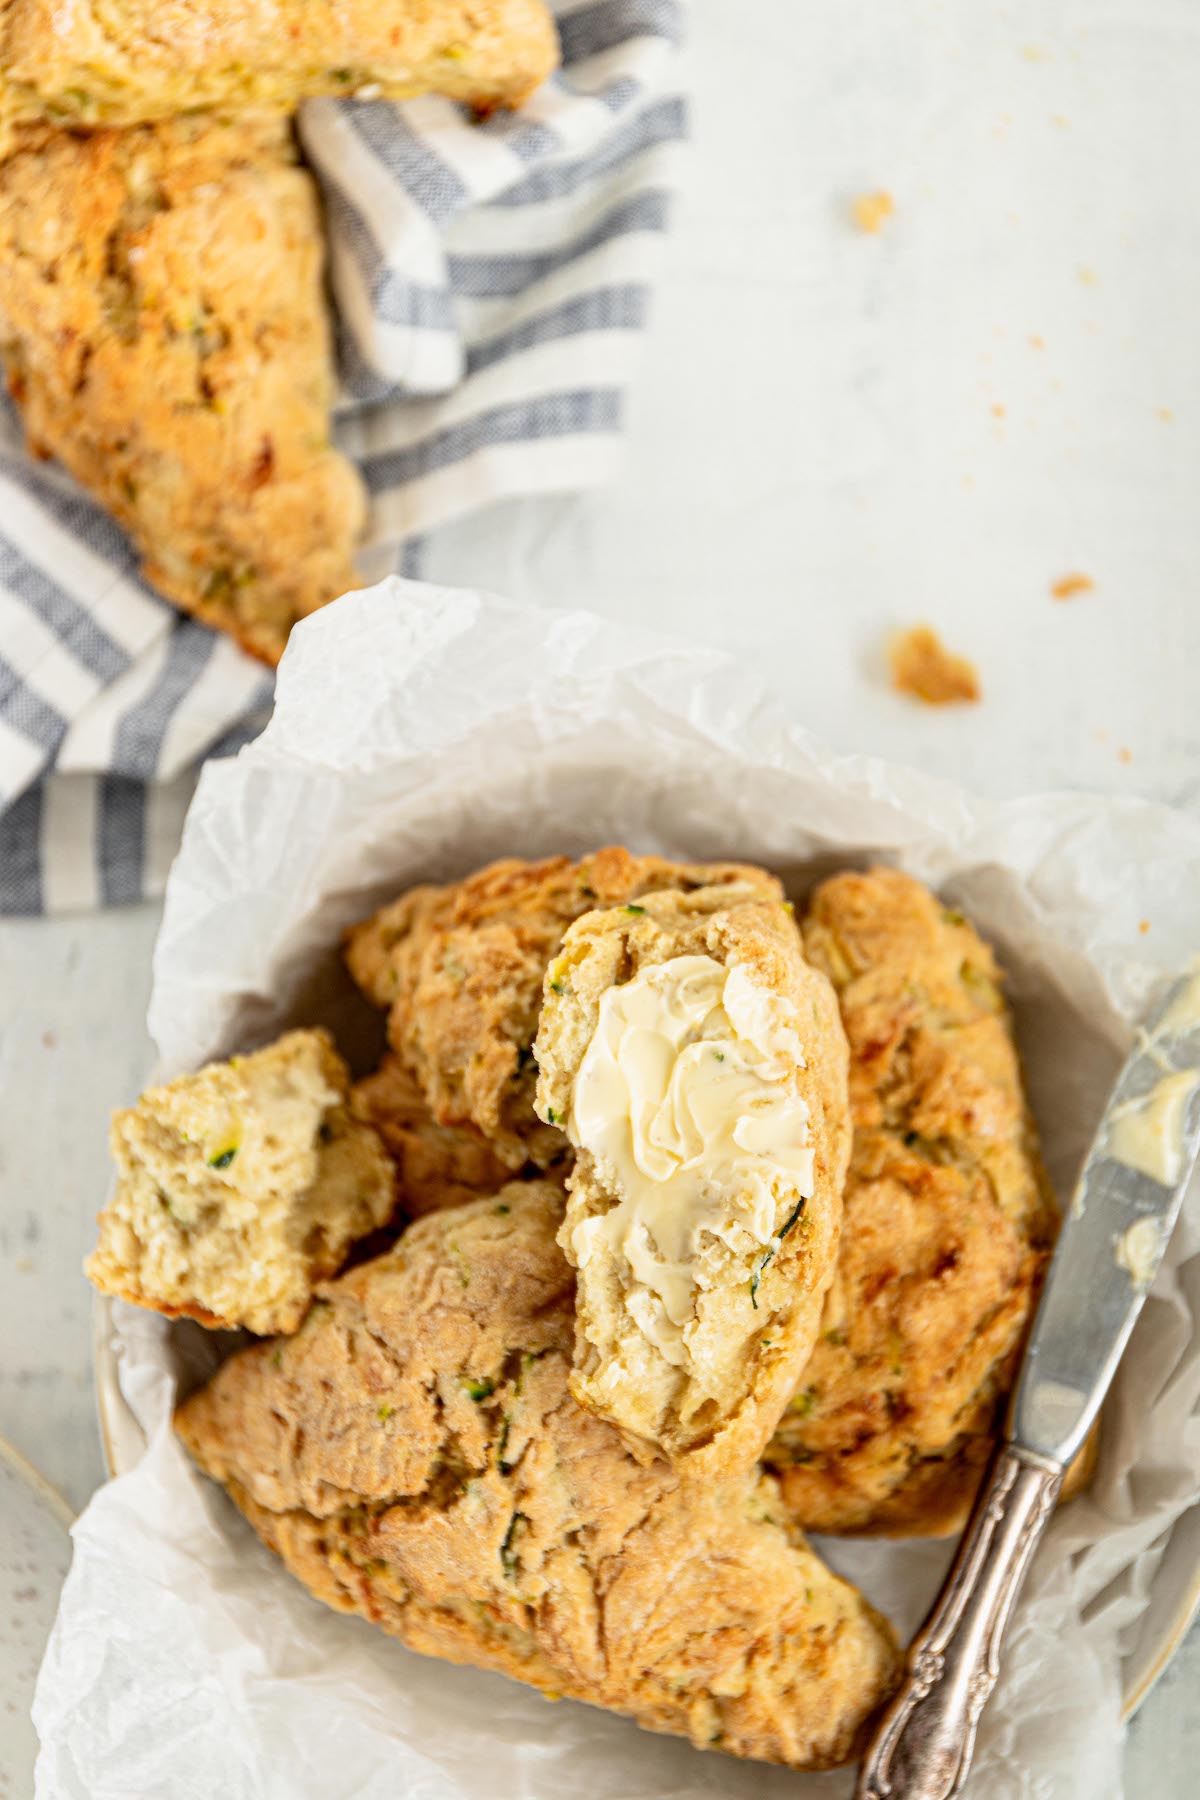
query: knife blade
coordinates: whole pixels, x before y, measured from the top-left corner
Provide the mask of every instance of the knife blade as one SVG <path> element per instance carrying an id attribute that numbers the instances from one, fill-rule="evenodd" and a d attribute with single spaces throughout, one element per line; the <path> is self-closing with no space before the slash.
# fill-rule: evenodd
<path id="1" fill-rule="evenodd" d="M 1087 1158 L 1059 1238 L 1028 1343 L 1010 1411 L 1008 1433 L 1010 1441 L 1065 1464 L 1080 1448 L 1109 1386 L 1173 1230 L 1200 1146 L 1200 967 L 1193 967 L 1172 987 L 1122 1069 Z"/>
<path id="2" fill-rule="evenodd" d="M 1143 1027 L 1113 1089 L 1057 1242 L 999 1444 L 942 1591 L 909 1649 L 901 1685 L 882 1715 L 860 1769 L 855 1800 L 948 1800 L 960 1790 L 969 1769 L 978 1721 L 997 1679 L 1003 1635 L 1034 1552 L 1052 1514 L 1067 1464 L 1080 1448 L 1100 1408 L 1166 1248 L 1200 1150 L 1200 957 Z"/>

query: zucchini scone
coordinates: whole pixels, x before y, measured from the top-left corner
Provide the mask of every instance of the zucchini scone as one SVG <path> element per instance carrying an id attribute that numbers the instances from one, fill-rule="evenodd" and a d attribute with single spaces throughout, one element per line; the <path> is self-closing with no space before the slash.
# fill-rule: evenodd
<path id="1" fill-rule="evenodd" d="M 39 118 L 74 127 L 150 122 L 202 108 L 291 110 L 304 98 L 324 95 L 403 99 L 432 90 L 484 111 L 518 105 L 548 76 L 558 59 L 554 21 L 542 0 L 285 0 L 77 0 L 67 7 L 54 0 L 5 0 L 0 7 L 0 64 L 7 87 L 0 106 L 0 155 L 5 125 Z"/>
<path id="2" fill-rule="evenodd" d="M 480 1131 L 507 1167 L 519 1170 L 528 1160 L 546 1168 L 568 1148 L 562 1129 L 539 1121 L 534 1109 L 536 1074 L 533 1053 L 545 971 L 569 925 L 589 910 L 634 902 L 654 891 L 750 882 L 767 898 L 783 899 L 780 884 L 763 870 L 738 864 L 685 864 L 609 846 L 575 863 L 563 855 L 534 863 L 506 858 L 450 885 L 415 887 L 347 934 L 346 959 L 352 977 L 375 1006 L 387 1011 L 389 1042 L 440 1124 Z"/>
<path id="3" fill-rule="evenodd" d="M 157 126 L 84 135 L 34 130 L 0 169 L 0 351 L 32 454 L 60 462 L 129 532 L 143 560 L 143 575 L 165 596 L 269 662 L 278 662 L 293 623 L 357 584 L 351 557 L 366 515 L 362 483 L 329 439 L 334 380 L 322 280 L 323 246 L 316 191 L 283 120 L 188 117 Z"/>
<path id="4" fill-rule="evenodd" d="M 110 1134 L 118 1181 L 111 1202 L 99 1216 L 99 1243 L 84 1267 L 98 1290 L 169 1316 L 189 1316 L 210 1327 L 245 1327 L 261 1335 L 293 1331 L 302 1322 L 316 1283 L 342 1267 L 355 1243 L 389 1222 L 395 1208 L 394 1173 L 375 1132 L 348 1113 L 348 1070 L 323 1030 L 292 1031 L 261 1051 L 212 1065 L 144 1093 L 136 1106 L 115 1115 Z"/>
<path id="5" fill-rule="evenodd" d="M 480 1133 L 469 1126 L 442 1126 L 433 1118 L 415 1082 L 393 1052 L 386 1053 L 378 1069 L 355 1084 L 350 1093 L 351 1111 L 374 1128 L 395 1168 L 400 1209 L 411 1219 L 442 1207 L 461 1204 L 480 1195 L 493 1193 L 508 1177 L 509 1172 Z"/>
<path id="6" fill-rule="evenodd" d="M 817 889 L 803 927 L 807 955 L 834 983 L 850 1048 L 850 1093 L 854 1132 L 839 1258 L 815 1350 L 766 1457 L 798 1522 L 817 1532 L 934 1535 L 960 1530 L 991 1449 L 998 1410 L 1008 1390 L 1059 1219 L 1043 1167 L 993 953 L 962 916 L 902 872 L 880 868 L 837 876 Z"/>
<path id="7" fill-rule="evenodd" d="M 418 1221 L 389 1253 L 329 1285 L 298 1336 L 238 1353 L 177 1413 L 177 1430 L 200 1467 L 223 1484 L 264 1540 L 319 1600 L 377 1624 L 416 1651 L 510 1675 L 550 1693 L 604 1706 L 698 1745 L 809 1769 L 853 1759 L 875 1710 L 895 1685 L 899 1660 L 892 1630 L 850 1585 L 828 1571 L 781 1514 L 773 1484 L 753 1474 L 726 1483 L 682 1484 L 662 1458 L 645 1465 L 630 1455 L 617 1432 L 576 1405 L 568 1390 L 573 1324 L 573 1277 L 556 1243 L 562 1191 L 538 1179 Z"/>
<path id="8" fill-rule="evenodd" d="M 790 907 L 737 884 L 692 892 L 650 894 L 638 903 L 587 915 L 570 928 L 549 968 L 536 1046 L 538 1113 L 565 1130 L 575 1153 L 560 1243 L 578 1272 L 575 1397 L 602 1417 L 661 1447 L 680 1468 L 702 1476 L 737 1472 L 760 1457 L 812 1348 L 835 1261 L 849 1139 L 846 1044 L 832 987 L 805 959 Z"/>

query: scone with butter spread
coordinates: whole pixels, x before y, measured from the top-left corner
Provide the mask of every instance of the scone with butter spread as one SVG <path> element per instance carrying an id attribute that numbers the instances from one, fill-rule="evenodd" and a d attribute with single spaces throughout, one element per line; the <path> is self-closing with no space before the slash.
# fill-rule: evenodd
<path id="1" fill-rule="evenodd" d="M 0 355 L 34 455 L 57 459 L 128 530 L 142 558 L 144 575 L 162 594 L 268 662 L 278 662 L 293 623 L 357 584 L 352 558 L 366 516 L 362 481 L 329 438 L 334 381 L 323 281 L 323 245 L 316 191 L 283 120 L 191 116 L 158 126 L 82 135 L 34 129 L 0 168 Z"/>
<path id="2" fill-rule="evenodd" d="M 591 909 L 635 902 L 651 892 L 750 882 L 767 898 L 783 899 L 780 884 L 763 870 L 743 865 L 683 863 L 609 846 L 575 862 L 563 855 L 535 862 L 502 859 L 451 885 L 415 887 L 347 934 L 346 957 L 351 976 L 375 1005 L 388 1012 L 388 1038 L 400 1062 L 411 1073 L 438 1124 L 480 1131 L 506 1166 L 519 1170 L 528 1160 L 545 1169 L 568 1148 L 562 1130 L 538 1120 L 533 1104 L 536 1075 L 533 1053 L 545 971 L 569 924 Z"/>
<path id="3" fill-rule="evenodd" d="M 748 1467 L 761 1455 L 812 1348 L 836 1254 L 849 1137 L 846 1046 L 831 986 L 805 959 L 790 908 L 749 886 L 649 895 L 636 904 L 590 913 L 571 927 L 549 968 L 536 1046 L 538 1112 L 565 1130 L 575 1152 L 560 1243 L 578 1272 L 576 1359 L 571 1388 L 580 1402 L 640 1439 L 654 1443 L 690 1475 L 724 1474 Z"/>
<path id="4" fill-rule="evenodd" d="M 116 1192 L 99 1218 L 99 1242 L 86 1264 L 87 1276 L 100 1291 L 171 1316 L 189 1316 L 210 1327 L 245 1327 L 261 1335 L 295 1331 L 311 1303 L 314 1284 L 342 1267 L 355 1244 L 389 1221 L 395 1206 L 393 1171 L 374 1132 L 347 1112 L 348 1072 L 325 1031 L 303 1030 L 287 1034 L 261 1051 L 207 1067 L 144 1093 L 136 1106 L 114 1116 L 110 1140 L 117 1171 Z"/>
<path id="5" fill-rule="evenodd" d="M 766 1457 L 798 1522 L 814 1531 L 934 1535 L 960 1530 L 992 1447 L 997 1414 L 1009 1387 L 1059 1220 L 1041 1160 L 995 958 L 968 922 L 915 880 L 892 868 L 837 875 L 817 889 L 802 929 L 808 957 L 835 984 L 850 1050 L 850 1093 L 854 1134 L 837 1271 L 827 1296 L 820 1338 Z"/>
<path id="6" fill-rule="evenodd" d="M 432 90 L 484 111 L 518 105 L 548 76 L 558 59 L 554 21 L 542 0 L 324 0 L 74 0 L 6 0 L 0 8 L 0 66 L 5 86 L 0 105 L 0 155 L 5 126 L 40 118 L 76 128 L 149 122 L 206 107 L 232 111 L 294 108 L 302 99 L 324 95 L 401 99 Z"/>
<path id="7" fill-rule="evenodd" d="M 239 1352 L 177 1413 L 177 1430 L 200 1467 L 223 1484 L 263 1539 L 319 1600 L 375 1623 L 417 1652 L 510 1675 L 555 1696 L 590 1702 L 701 1746 L 810 1769 L 850 1761 L 899 1673 L 894 1634 L 855 1589 L 827 1569 L 782 1514 L 774 1486 L 754 1472 L 725 1482 L 683 1484 L 662 1457 L 645 1463 L 631 1455 L 618 1432 L 576 1405 L 568 1389 L 574 1310 L 572 1275 L 555 1240 L 563 1199 L 557 1186 L 537 1179 L 417 1221 L 392 1251 L 326 1286 L 299 1335 Z"/>

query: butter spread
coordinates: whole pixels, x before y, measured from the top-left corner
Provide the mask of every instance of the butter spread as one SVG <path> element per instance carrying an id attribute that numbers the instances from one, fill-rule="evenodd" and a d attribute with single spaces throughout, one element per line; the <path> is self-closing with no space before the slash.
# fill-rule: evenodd
<path id="1" fill-rule="evenodd" d="M 1158 1221 L 1151 1217 L 1137 1222 L 1115 1240 L 1115 1263 L 1129 1273 L 1135 1286 L 1148 1288 L 1157 1269 L 1160 1251 L 1161 1233 Z"/>
<path id="2" fill-rule="evenodd" d="M 1191 1069 L 1165 1076 L 1145 1095 L 1116 1108 L 1109 1120 L 1107 1150 L 1113 1159 L 1169 1187 L 1174 1186 L 1182 1172 L 1184 1153 L 1184 1135 L 1188 1102 L 1200 1079 L 1200 1070 Z"/>
<path id="3" fill-rule="evenodd" d="M 596 1028 L 575 1077 L 566 1128 L 573 1145 L 592 1153 L 600 1179 L 617 1201 L 606 1213 L 581 1220 L 570 1234 L 575 1260 L 583 1269 L 601 1246 L 628 1266 L 627 1309 L 646 1338 L 678 1367 L 690 1364 L 685 1328 L 695 1318 L 698 1290 L 712 1283 L 720 1245 L 748 1266 L 753 1253 L 777 1245 L 776 1220 L 782 1206 L 814 1192 L 814 1160 L 807 1104 L 798 1092 L 796 1074 L 804 1065 L 802 1046 L 786 1001 L 756 983 L 743 966 L 726 967 L 707 955 L 686 955 L 643 968 L 630 982 L 608 988 L 602 996 Z"/>

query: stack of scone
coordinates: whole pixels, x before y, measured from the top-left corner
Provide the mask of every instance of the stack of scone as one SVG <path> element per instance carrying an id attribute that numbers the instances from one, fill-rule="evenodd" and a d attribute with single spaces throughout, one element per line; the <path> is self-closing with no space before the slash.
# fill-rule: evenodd
<path id="1" fill-rule="evenodd" d="M 352 559 L 366 516 L 359 475 L 330 442 L 334 382 L 318 192 L 298 158 L 290 117 L 301 100 L 320 95 L 401 99 L 432 90 L 485 111 L 519 104 L 549 75 L 558 55 L 553 21 L 542 0 L 102 0 L 5 0 L 0 6 L 0 356 L 34 456 L 55 457 L 132 535 L 147 579 L 167 598 L 276 663 L 294 622 L 357 584 Z"/>
<path id="2" fill-rule="evenodd" d="M 911 879 L 886 868 L 827 880 L 798 922 L 775 877 L 753 866 L 681 864 L 607 848 L 581 861 L 501 862 L 449 887 L 413 889 L 347 936 L 352 977 L 387 1017 L 388 1049 L 379 1070 L 354 1086 L 324 1033 L 298 1030 L 266 1049 L 152 1091 L 113 1125 L 119 1179 L 88 1271 L 99 1288 L 137 1303 L 267 1335 L 234 1354 L 176 1416 L 181 1439 L 312 1593 L 432 1655 L 491 1669 L 738 1755 L 815 1769 L 850 1761 L 898 1677 L 899 1651 L 889 1624 L 809 1549 L 802 1532 L 943 1533 L 959 1528 L 973 1496 L 1057 1226 L 992 955 L 966 921 Z"/>

